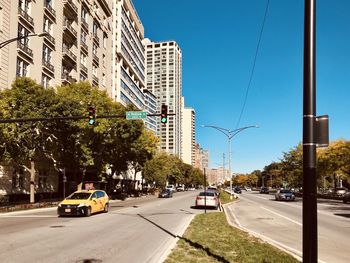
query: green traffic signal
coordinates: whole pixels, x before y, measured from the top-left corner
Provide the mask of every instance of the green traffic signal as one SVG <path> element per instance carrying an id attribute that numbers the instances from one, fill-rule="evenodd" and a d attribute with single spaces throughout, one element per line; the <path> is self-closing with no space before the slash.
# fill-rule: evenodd
<path id="1" fill-rule="evenodd" d="M 167 122 L 168 106 L 163 104 L 162 106 L 161 104 L 161 123 L 166 124 L 164 123 L 168 123 Z"/>
<path id="2" fill-rule="evenodd" d="M 90 106 L 88 109 L 88 114 L 89 120 L 88 122 L 90 126 L 94 126 L 96 122 L 96 111 L 95 107 Z"/>

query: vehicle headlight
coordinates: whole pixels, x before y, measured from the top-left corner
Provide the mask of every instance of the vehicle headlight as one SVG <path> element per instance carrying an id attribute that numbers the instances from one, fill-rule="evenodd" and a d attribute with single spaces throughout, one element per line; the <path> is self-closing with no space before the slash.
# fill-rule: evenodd
<path id="1" fill-rule="evenodd" d="M 62 207 L 62 204 L 60 203 L 59 202 L 58 207 Z"/>
<path id="2" fill-rule="evenodd" d="M 86 203 L 82 203 L 77 206 L 79 207 L 83 207 L 88 205 Z"/>

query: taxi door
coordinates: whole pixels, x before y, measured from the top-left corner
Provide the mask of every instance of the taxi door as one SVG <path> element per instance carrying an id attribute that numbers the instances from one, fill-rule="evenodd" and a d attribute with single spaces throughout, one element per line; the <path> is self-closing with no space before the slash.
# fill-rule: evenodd
<path id="1" fill-rule="evenodd" d="M 97 192 L 94 192 L 91 197 L 91 209 L 92 211 L 90 212 L 95 213 L 99 211 L 98 197 Z"/>

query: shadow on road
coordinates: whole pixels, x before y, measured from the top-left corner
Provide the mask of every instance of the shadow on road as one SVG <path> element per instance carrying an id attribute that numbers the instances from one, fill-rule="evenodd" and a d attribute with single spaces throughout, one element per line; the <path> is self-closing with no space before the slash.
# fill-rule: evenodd
<path id="1" fill-rule="evenodd" d="M 200 249 L 206 252 L 208 256 L 212 257 L 219 261 L 219 262 L 228 263 L 230 262 L 223 257 L 219 255 L 217 255 L 210 251 L 210 249 L 206 247 L 204 247 L 200 244 L 196 242 L 194 242 L 188 239 L 178 235 L 176 235 L 159 225 L 151 220 L 140 214 L 137 214 L 139 217 L 147 221 L 153 225 L 160 229 L 174 238 L 178 238 L 183 240 L 195 248 Z"/>

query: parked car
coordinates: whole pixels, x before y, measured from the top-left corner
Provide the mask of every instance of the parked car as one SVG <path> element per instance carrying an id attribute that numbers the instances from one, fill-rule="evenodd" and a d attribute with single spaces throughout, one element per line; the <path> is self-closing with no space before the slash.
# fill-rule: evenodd
<path id="1" fill-rule="evenodd" d="M 182 185 L 183 186 L 178 186 L 176 187 L 176 191 L 180 192 L 181 191 L 185 191 L 185 187 Z"/>
<path id="2" fill-rule="evenodd" d="M 252 188 L 248 186 L 244 186 L 243 189 L 243 190 L 248 191 L 252 191 Z"/>
<path id="3" fill-rule="evenodd" d="M 343 202 L 346 203 L 350 202 L 350 191 L 346 192 L 343 196 Z"/>
<path id="4" fill-rule="evenodd" d="M 343 187 L 340 187 L 335 189 L 335 194 L 338 196 L 342 196 L 347 192 L 347 188 Z"/>
<path id="5" fill-rule="evenodd" d="M 234 193 L 236 193 L 241 194 L 242 192 L 241 188 L 238 186 L 237 186 L 233 189 Z"/>
<path id="6" fill-rule="evenodd" d="M 269 194 L 269 188 L 267 187 L 261 187 L 260 191 L 259 192 L 259 193 L 264 194 Z"/>
<path id="7" fill-rule="evenodd" d="M 166 189 L 168 189 L 172 191 L 175 191 L 175 186 L 171 184 L 170 184 L 166 186 Z"/>
<path id="8" fill-rule="evenodd" d="M 275 199 L 278 201 L 284 200 L 285 201 L 293 201 L 295 200 L 295 196 L 293 192 L 289 189 L 281 189 L 280 191 L 279 189 L 275 195 Z"/>
<path id="9" fill-rule="evenodd" d="M 99 190 L 80 190 L 82 191 L 77 191 L 73 193 L 66 198 L 61 202 L 59 204 L 57 210 L 57 214 L 60 216 L 69 216 L 73 215 L 82 216 L 89 216 L 94 213 L 101 212 L 108 212 L 109 202 L 109 198 L 105 191 Z"/>
<path id="10" fill-rule="evenodd" d="M 213 207 L 216 209 L 218 208 L 219 204 L 219 199 L 215 192 L 200 192 L 197 196 L 195 202 L 195 206 L 198 207 L 202 207 L 204 206 L 209 207 Z"/>
<path id="11" fill-rule="evenodd" d="M 158 197 L 161 198 L 169 198 L 173 197 L 173 191 L 169 189 L 164 189 L 163 191 L 159 193 Z"/>

